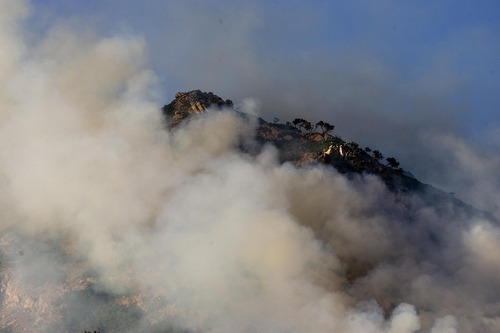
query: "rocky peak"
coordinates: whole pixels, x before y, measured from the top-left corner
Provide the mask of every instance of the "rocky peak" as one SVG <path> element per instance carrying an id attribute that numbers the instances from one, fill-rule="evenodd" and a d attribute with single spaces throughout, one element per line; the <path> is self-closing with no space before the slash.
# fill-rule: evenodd
<path id="1" fill-rule="evenodd" d="M 181 120 L 191 115 L 205 112 L 206 109 L 211 108 L 218 108 L 220 109 L 225 107 L 229 108 L 233 108 L 233 102 L 230 100 L 224 100 L 211 92 L 203 92 L 200 90 L 194 90 L 186 92 L 177 92 L 173 101 L 162 108 L 162 111 L 169 123 L 170 127 L 176 126 Z"/>
<path id="2" fill-rule="evenodd" d="M 271 123 L 260 118 L 256 130 L 256 139 L 261 144 L 271 143 L 278 148 L 281 162 L 291 162 L 297 165 L 316 163 L 327 164 L 332 166 L 342 173 L 365 173 L 376 174 L 392 179 L 392 175 L 401 175 L 404 170 L 383 162 L 382 155 L 370 154 L 371 150 L 366 151 L 362 149 L 354 142 L 349 142 L 331 134 L 335 127 L 325 122 L 321 121 L 314 126 L 306 120 L 298 118 L 291 122 L 282 125 L 277 118 Z M 169 128 L 175 127 L 184 119 L 196 114 L 204 113 L 209 108 L 219 109 L 224 107 L 233 109 L 233 103 L 230 99 L 224 100 L 211 92 L 203 92 L 199 90 L 194 90 L 187 92 L 177 92 L 173 101 L 163 107 L 162 110 Z M 398 164 L 395 159 L 389 158 Z"/>

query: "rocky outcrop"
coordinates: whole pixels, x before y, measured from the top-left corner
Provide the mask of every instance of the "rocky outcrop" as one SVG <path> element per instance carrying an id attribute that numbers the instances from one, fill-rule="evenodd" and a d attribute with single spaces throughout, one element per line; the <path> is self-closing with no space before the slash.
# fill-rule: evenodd
<path id="1" fill-rule="evenodd" d="M 366 173 L 390 176 L 402 173 L 402 169 L 394 168 L 382 163 L 378 158 L 359 148 L 355 142 L 348 142 L 338 137 L 328 134 L 326 130 L 320 133 L 314 131 L 313 126 L 295 126 L 291 123 L 281 124 L 276 121 L 272 123 L 259 119 L 256 131 L 256 140 L 262 145 L 270 143 L 278 148 L 281 162 L 291 162 L 297 165 L 301 165 L 313 163 L 329 164 L 342 173 Z M 217 109 L 226 108 L 236 111 L 231 100 L 224 100 L 211 92 L 207 93 L 199 90 L 195 90 L 187 92 L 178 92 L 172 102 L 162 108 L 167 123 L 169 128 L 176 126 L 183 120 L 193 115 L 203 113 L 208 109 L 213 108 Z M 308 122 L 301 119 L 304 124 Z M 328 124 L 332 129 L 335 127 Z"/>
<path id="2" fill-rule="evenodd" d="M 169 127 L 174 127 L 182 120 L 194 114 L 202 113 L 209 108 L 232 108 L 234 103 L 230 100 L 224 100 L 211 92 L 202 92 L 200 89 L 187 92 L 177 92 L 173 101 L 162 108 L 162 111 L 168 122 Z"/>

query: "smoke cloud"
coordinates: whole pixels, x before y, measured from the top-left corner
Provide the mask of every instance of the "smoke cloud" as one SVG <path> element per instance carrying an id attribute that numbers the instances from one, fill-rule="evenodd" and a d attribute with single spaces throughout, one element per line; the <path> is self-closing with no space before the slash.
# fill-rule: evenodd
<path id="1" fill-rule="evenodd" d="M 151 57 L 154 67 L 170 79 L 162 84 L 171 95 L 196 88 L 221 94 L 239 100 L 250 96 L 259 99 L 265 119 L 279 118 L 284 122 L 300 117 L 313 122 L 323 120 L 336 125 L 336 133 L 366 146 L 381 150 L 386 155 L 396 155 L 404 168 L 410 168 L 420 179 L 458 193 L 459 183 L 443 183 L 441 175 L 448 171 L 440 156 L 448 150 L 433 139 L 437 134 L 471 138 L 492 119 L 498 120 L 494 112 L 500 105 L 495 97 L 498 90 L 498 59 L 500 52 L 491 20 L 496 20 L 490 15 L 497 10 L 491 2 L 480 6 L 440 4 L 415 5 L 392 0 L 370 3 L 365 1 L 304 3 L 296 1 L 214 1 L 207 3 L 198 0 L 137 3 L 125 0 L 124 5 L 117 7 L 114 2 L 105 0 L 97 7 L 109 19 L 98 19 L 100 28 L 107 32 L 128 29 L 140 32 L 154 48 Z M 67 12 L 81 14 L 81 6 L 66 6 Z"/>
<path id="2" fill-rule="evenodd" d="M 40 332 L 98 330 L 109 332 L 312 332 L 409 333 L 496 332 L 500 330 L 500 286 L 497 279 L 500 265 L 500 230 L 497 222 L 444 203 L 430 204 L 420 195 L 401 196 L 389 191 L 378 178 L 370 176 L 347 178 L 324 166 L 299 167 L 279 163 L 275 148 L 268 146 L 255 155 L 242 152 L 239 147 L 252 142 L 253 123 L 227 110 L 209 112 L 167 133 L 158 106 L 158 78 L 147 67 L 147 49 L 144 40 L 124 33 L 103 37 L 91 31 L 76 29 L 71 23 L 53 26 L 34 44 L 28 44 L 22 21 L 30 13 L 27 2 L 3 0 L 0 12 L 0 87 L 0 119 L 1 245 L 2 263 L 0 328 L 14 332 L 35 330 Z M 465 144 L 442 137 L 463 170 L 478 167 L 469 162 L 478 159 Z M 471 187 L 471 198 L 498 194 L 494 185 Z M 496 165 L 484 163 L 478 172 L 492 173 Z M 247 102 L 242 107 L 253 113 L 256 104 Z M 495 196 L 479 208 L 492 209 Z"/>

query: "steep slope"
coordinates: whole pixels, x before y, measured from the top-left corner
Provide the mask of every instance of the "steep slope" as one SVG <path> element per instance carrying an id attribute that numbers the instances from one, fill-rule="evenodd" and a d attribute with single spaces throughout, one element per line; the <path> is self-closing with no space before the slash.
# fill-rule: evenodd
<path id="1" fill-rule="evenodd" d="M 292 123 L 282 124 L 277 122 L 271 123 L 259 118 L 257 122 L 256 135 L 256 140 L 262 145 L 270 143 L 279 149 L 281 162 L 291 162 L 297 165 L 302 165 L 310 163 L 320 163 L 333 165 L 340 173 L 366 173 L 382 175 L 391 175 L 402 174 L 402 169 L 382 163 L 381 157 L 372 156 L 369 149 L 363 150 L 354 142 L 349 142 L 328 133 L 332 130 L 316 131 L 310 124 L 303 125 L 308 122 L 300 118 L 295 127 Z M 182 120 L 205 113 L 208 109 L 213 111 L 224 109 L 242 113 L 235 109 L 231 100 L 224 100 L 211 92 L 207 93 L 199 90 L 194 90 L 187 92 L 178 92 L 173 101 L 163 107 L 162 110 L 169 128 L 173 128 L 180 124 Z"/>
<path id="2" fill-rule="evenodd" d="M 429 185 L 421 183 L 388 158 L 384 163 L 380 154 L 333 135 L 331 124 L 319 123 L 314 127 L 302 118 L 282 125 L 243 113 L 229 100 L 198 90 L 176 94 L 175 100 L 162 108 L 164 125 L 156 113 L 153 125 L 136 130 L 134 122 L 126 123 L 124 137 L 83 132 L 86 144 L 92 140 L 105 150 L 89 163 L 50 183 L 74 190 L 77 201 L 58 196 L 48 223 L 35 214 L 31 224 L 16 216 L 0 236 L 0 331 L 5 332 L 202 332 L 319 332 L 388 333 L 453 332 L 456 325 L 464 332 L 498 332 L 497 272 L 488 250 L 496 248 L 494 218 Z M 136 145 L 142 134 L 146 136 L 145 145 Z"/>
<path id="3" fill-rule="evenodd" d="M 304 119 L 297 119 L 292 123 L 269 122 L 259 117 L 256 121 L 255 138 L 260 147 L 270 143 L 278 149 L 279 157 L 281 162 L 290 162 L 297 166 L 314 165 L 327 165 L 335 168 L 338 172 L 350 177 L 357 175 L 375 175 L 381 178 L 390 190 L 400 193 L 407 193 L 419 194 L 424 201 L 437 207 L 453 207 L 470 216 L 482 216 L 492 220 L 496 219 L 486 212 L 482 212 L 467 204 L 457 199 L 453 195 L 418 180 L 409 173 L 398 167 L 399 163 L 391 157 L 384 159 L 380 151 L 368 148 L 362 149 L 356 142 L 348 141 L 332 134 L 333 127 L 326 131 L 323 127 L 318 128 L 323 122 L 318 123 L 314 127 Z M 162 108 L 167 125 L 170 130 L 192 117 L 201 116 L 206 112 L 215 112 L 219 110 L 226 110 L 250 117 L 235 108 L 231 99 L 224 100 L 211 92 L 203 92 L 199 90 L 184 92 L 178 92 L 173 100 Z"/>

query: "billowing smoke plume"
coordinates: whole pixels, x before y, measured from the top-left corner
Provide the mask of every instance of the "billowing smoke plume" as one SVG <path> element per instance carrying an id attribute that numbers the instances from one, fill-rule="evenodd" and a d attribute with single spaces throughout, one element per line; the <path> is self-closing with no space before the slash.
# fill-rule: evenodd
<path id="1" fill-rule="evenodd" d="M 56 26 L 34 45 L 27 45 L 23 36 L 22 18 L 30 12 L 23 1 L 3 1 L 0 13 L 0 87 L 0 168 L 1 196 L 2 302 L 0 327 L 14 331 L 63 331 L 88 330 L 144 332 L 182 331 L 195 332 L 305 332 L 409 333 L 496 332 L 500 330 L 500 228 L 484 217 L 472 218 L 466 211 L 438 201 L 431 206 L 422 196 L 401 196 L 389 191 L 378 178 L 367 176 L 348 179 L 327 167 L 298 167 L 278 163 L 275 147 L 266 147 L 256 155 L 248 155 L 237 148 L 252 141 L 252 122 L 227 111 L 211 112 L 167 133 L 155 101 L 156 77 L 145 68 L 145 44 L 138 38 L 118 36 L 103 38 L 65 26 Z"/>

